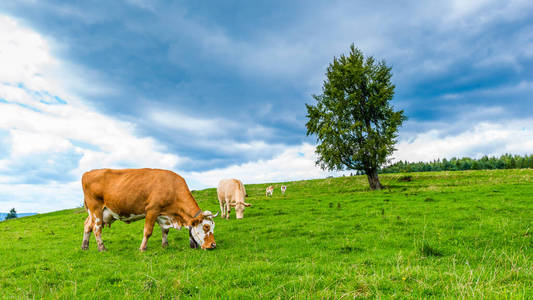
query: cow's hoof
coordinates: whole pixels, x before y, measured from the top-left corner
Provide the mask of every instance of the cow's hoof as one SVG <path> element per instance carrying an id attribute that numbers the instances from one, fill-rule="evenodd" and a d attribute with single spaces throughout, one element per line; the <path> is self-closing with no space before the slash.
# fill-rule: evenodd
<path id="1" fill-rule="evenodd" d="M 140 253 L 141 252 L 145 252 L 147 248 L 139 248 Z"/>
<path id="2" fill-rule="evenodd" d="M 82 245 L 81 248 L 83 250 L 88 250 L 89 249 L 88 245 Z"/>
<path id="3" fill-rule="evenodd" d="M 106 246 L 101 245 L 103 246 L 98 246 L 98 251 L 101 252 L 108 250 L 104 247 Z"/>
<path id="4" fill-rule="evenodd" d="M 164 242 L 163 244 L 162 242 L 162 246 L 163 248 L 168 247 L 169 243 L 168 245 L 168 242 Z"/>

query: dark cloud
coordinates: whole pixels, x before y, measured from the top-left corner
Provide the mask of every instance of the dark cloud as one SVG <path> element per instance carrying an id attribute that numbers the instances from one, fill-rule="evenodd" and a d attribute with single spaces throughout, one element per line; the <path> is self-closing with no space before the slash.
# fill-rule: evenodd
<path id="1" fill-rule="evenodd" d="M 0 7 L 5 12 L 18 18 L 54 41 L 56 54 L 63 59 L 97 72 L 99 80 L 112 86 L 117 92 L 106 95 L 85 95 L 100 111 L 137 124 L 138 134 L 154 137 L 180 156 L 190 158 L 182 167 L 186 170 L 207 169 L 273 157 L 277 147 L 249 149 L 238 145 L 262 141 L 266 144 L 294 145 L 311 139 L 305 136 L 305 103 L 312 103 L 311 94 L 320 92 L 325 69 L 334 56 L 347 52 L 351 43 L 392 66 L 397 89 L 394 104 L 403 109 L 410 118 L 401 132 L 406 136 L 445 124 L 453 124 L 449 129 L 471 126 L 484 120 L 499 120 L 528 117 L 524 107 L 531 104 L 531 84 L 533 80 L 532 25 L 532 6 L 526 2 L 502 3 L 425 2 L 413 1 L 400 3 L 335 1 L 326 3 L 307 1 L 285 2 L 188 2 L 169 4 L 163 2 L 113 1 L 97 5 L 88 2 L 70 3 L 48 1 L 35 3 L 4 2 Z M 180 127 L 164 126 L 148 114 L 155 110 L 173 112 L 206 122 L 212 120 L 220 130 L 215 134 L 188 131 Z M 477 109 L 487 113 L 475 113 Z"/>

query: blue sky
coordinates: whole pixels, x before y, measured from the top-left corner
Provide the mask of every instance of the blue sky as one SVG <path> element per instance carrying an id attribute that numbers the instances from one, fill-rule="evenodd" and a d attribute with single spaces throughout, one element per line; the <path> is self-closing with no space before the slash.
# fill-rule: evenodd
<path id="1" fill-rule="evenodd" d="M 80 205 L 82 200 L 79 178 L 84 171 L 104 167 L 156 167 L 174 170 L 184 176 L 192 189 L 216 186 L 219 178 L 236 177 L 247 183 L 317 178 L 332 174 L 314 166 L 314 137 L 305 136 L 305 103 L 313 103 L 312 94 L 320 93 L 326 67 L 334 57 L 347 52 L 352 42 L 366 54 L 386 61 L 392 68 L 396 93 L 393 104 L 410 118 L 400 130 L 399 144 L 393 158 L 415 161 L 448 157 L 531 153 L 533 148 L 533 73 L 533 5 L 528 1 L 375 1 L 371 4 L 366 1 L 195 1 L 108 1 L 103 3 L 51 1 L 8 1 L 0 2 L 0 169 L 0 212 L 15 207 L 22 211 L 48 211 Z"/>

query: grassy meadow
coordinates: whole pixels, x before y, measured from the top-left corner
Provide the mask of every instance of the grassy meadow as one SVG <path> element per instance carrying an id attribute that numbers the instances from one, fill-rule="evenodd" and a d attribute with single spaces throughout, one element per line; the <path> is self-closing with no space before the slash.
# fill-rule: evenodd
<path id="1" fill-rule="evenodd" d="M 230 220 L 216 218 L 215 237 L 218 249 L 207 251 L 189 249 L 188 230 L 170 230 L 168 248 L 162 249 L 160 229 L 156 226 L 145 253 L 139 253 L 144 221 L 128 224 L 116 221 L 110 229 L 105 228 L 102 236 L 108 251 L 99 253 L 92 235 L 89 251 L 81 251 L 83 223 L 88 213 L 79 208 L 0 222 L 0 297 L 10 299 L 32 298 L 59 299 L 89 298 L 114 299 L 246 298 L 308 299 L 313 298 L 497 298 L 522 299 L 533 298 L 533 169 L 514 170 L 439 172 L 379 175 L 386 189 L 379 191 L 369 191 L 366 177 L 359 176 L 288 182 L 286 196 L 281 196 L 278 182 L 273 197 L 265 198 L 264 189 L 268 184 L 246 185 L 251 207 L 246 209 L 243 220 L 235 220 L 233 210 Z M 193 192 L 203 210 L 219 211 L 215 188 Z"/>

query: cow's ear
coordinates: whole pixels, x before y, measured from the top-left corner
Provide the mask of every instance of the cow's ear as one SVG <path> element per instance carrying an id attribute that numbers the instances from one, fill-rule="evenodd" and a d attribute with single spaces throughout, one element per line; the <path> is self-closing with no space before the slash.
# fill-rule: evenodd
<path id="1" fill-rule="evenodd" d="M 251 206 L 251 204 L 249 203 L 245 203 L 243 204 L 247 207 Z"/>

